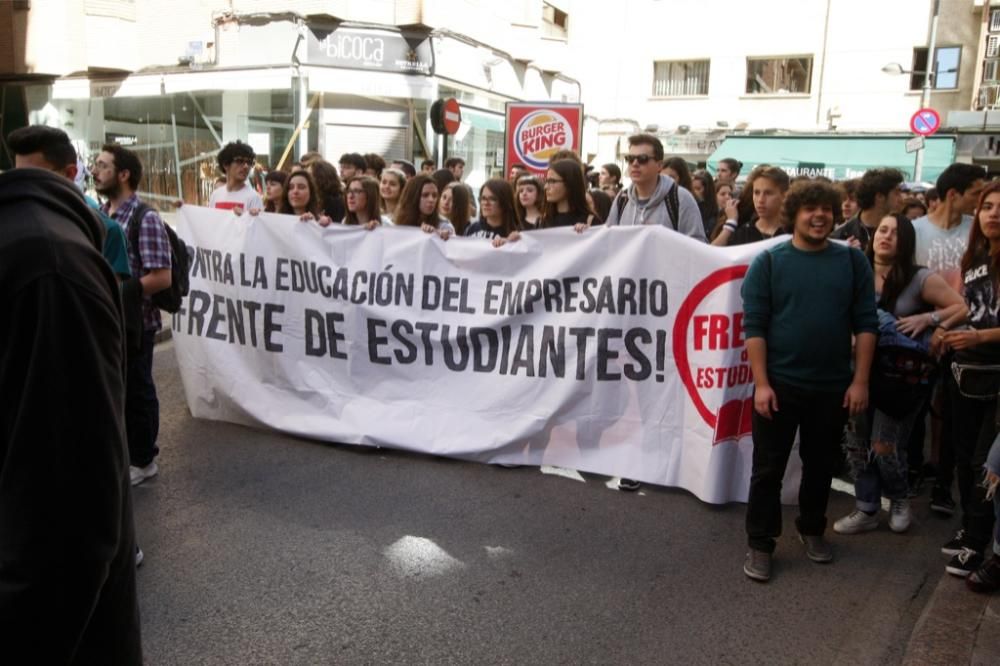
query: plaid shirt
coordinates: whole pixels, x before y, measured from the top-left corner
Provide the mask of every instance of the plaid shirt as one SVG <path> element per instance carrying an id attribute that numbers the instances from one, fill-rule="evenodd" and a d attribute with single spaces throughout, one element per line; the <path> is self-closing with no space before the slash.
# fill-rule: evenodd
<path id="1" fill-rule="evenodd" d="M 129 265 L 133 276 L 139 278 L 148 274 L 150 270 L 171 267 L 171 246 L 162 220 L 155 210 L 149 210 L 141 221 L 137 249 L 129 243 L 128 250 Z M 101 209 L 119 223 L 125 233 L 126 238 L 130 238 L 129 227 L 133 214 L 139 203 L 138 195 L 132 194 L 113 214 L 109 213 L 110 202 L 103 205 Z M 143 314 L 144 331 L 159 331 L 162 327 L 160 312 L 158 308 L 153 307 L 149 295 L 144 295 Z"/>

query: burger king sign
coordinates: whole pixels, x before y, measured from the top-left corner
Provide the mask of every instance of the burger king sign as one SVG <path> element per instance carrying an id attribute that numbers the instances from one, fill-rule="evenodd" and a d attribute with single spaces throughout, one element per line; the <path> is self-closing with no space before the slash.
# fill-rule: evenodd
<path id="1" fill-rule="evenodd" d="M 581 104 L 529 103 L 512 102 L 506 105 L 506 130 L 505 173 L 509 173 L 511 165 L 520 163 L 533 173 L 544 174 L 553 155 L 562 150 L 573 150 L 580 154 L 583 113 L 583 108 Z"/>

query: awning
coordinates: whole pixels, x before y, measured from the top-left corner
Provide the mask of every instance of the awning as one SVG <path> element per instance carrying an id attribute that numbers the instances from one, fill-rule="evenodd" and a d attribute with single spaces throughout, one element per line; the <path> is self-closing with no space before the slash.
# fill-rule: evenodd
<path id="1" fill-rule="evenodd" d="M 824 176 L 836 180 L 857 178 L 870 168 L 889 167 L 898 169 L 904 173 L 908 181 L 913 179 L 915 153 L 906 153 L 905 146 L 911 135 L 854 136 L 812 136 L 728 136 L 707 161 L 708 169 L 715 174 L 720 159 L 731 157 L 743 163 L 742 175 L 748 175 L 753 168 L 762 164 L 778 166 L 791 175 Z M 922 180 L 934 182 L 942 171 L 954 161 L 955 149 L 955 136 L 927 137 L 924 151 Z"/>

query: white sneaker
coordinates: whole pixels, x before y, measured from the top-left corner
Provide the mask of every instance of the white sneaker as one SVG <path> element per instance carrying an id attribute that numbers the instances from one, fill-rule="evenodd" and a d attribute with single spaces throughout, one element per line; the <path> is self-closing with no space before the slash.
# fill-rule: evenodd
<path id="1" fill-rule="evenodd" d="M 144 554 L 142 550 L 137 546 L 135 556 L 135 565 L 137 569 L 143 562 L 144 558 Z"/>
<path id="2" fill-rule="evenodd" d="M 891 500 L 889 526 L 892 531 L 898 533 L 902 533 L 908 530 L 912 521 L 912 517 L 909 500 L 904 499 L 898 500 Z"/>
<path id="3" fill-rule="evenodd" d="M 856 508 L 852 513 L 836 521 L 833 527 L 834 531 L 839 534 L 855 534 L 876 529 L 879 523 L 878 513 L 870 515 Z"/>
<path id="4" fill-rule="evenodd" d="M 135 486 L 158 474 L 158 468 L 155 461 L 144 467 L 130 466 L 130 471 L 131 485 Z"/>

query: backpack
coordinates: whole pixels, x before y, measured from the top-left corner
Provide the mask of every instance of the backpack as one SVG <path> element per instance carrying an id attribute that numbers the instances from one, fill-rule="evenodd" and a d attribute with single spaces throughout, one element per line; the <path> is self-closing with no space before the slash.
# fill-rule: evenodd
<path id="1" fill-rule="evenodd" d="M 171 249 L 171 286 L 152 295 L 151 299 L 153 306 L 172 314 L 178 312 L 181 306 L 183 297 L 189 293 L 189 280 L 190 258 L 186 245 L 179 238 L 169 225 L 164 224 Z M 132 215 L 129 225 L 129 244 L 139 253 L 138 247 L 141 224 L 146 214 L 153 209 L 143 202 L 139 202 Z"/>
<path id="2" fill-rule="evenodd" d="M 675 181 L 668 191 L 665 202 L 674 232 L 679 230 L 679 201 L 678 186 Z M 628 201 L 628 192 L 624 188 L 618 195 L 616 199 L 616 203 L 619 225 L 621 222 L 622 215 Z"/>

